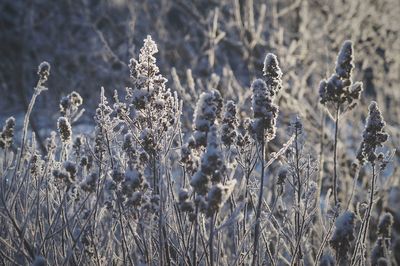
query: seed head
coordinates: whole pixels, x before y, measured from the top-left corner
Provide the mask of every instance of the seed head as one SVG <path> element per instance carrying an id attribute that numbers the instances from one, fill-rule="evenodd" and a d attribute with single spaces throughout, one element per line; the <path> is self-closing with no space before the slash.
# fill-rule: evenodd
<path id="1" fill-rule="evenodd" d="M 38 71 L 37 73 L 39 76 L 39 83 L 42 84 L 47 81 L 48 78 L 50 74 L 50 68 L 51 68 L 49 63 L 45 61 L 41 62 L 38 67 Z"/>
<path id="2" fill-rule="evenodd" d="M 265 82 L 260 79 L 256 79 L 252 84 L 252 89 L 253 93 L 252 100 L 252 107 L 254 114 L 254 119 L 252 122 L 252 131 L 254 136 L 256 140 L 261 142 L 265 137 L 268 141 L 272 140 L 275 136 L 276 128 L 276 121 L 279 111 L 279 107 L 272 102 L 274 98 L 270 90 L 267 90 L 267 86 Z"/>
<path id="3" fill-rule="evenodd" d="M 67 144 L 71 142 L 72 136 L 72 131 L 71 126 L 67 118 L 63 117 L 60 117 L 57 124 L 60 136 L 61 139 L 64 144 Z"/>
<path id="4" fill-rule="evenodd" d="M 279 66 L 278 60 L 276 56 L 277 55 L 271 54 L 273 53 L 268 53 L 265 58 L 264 63 L 263 74 L 264 72 L 264 79 L 270 91 L 271 96 L 273 96 L 277 94 L 281 88 L 282 86 L 282 82 L 281 78 L 282 76 L 282 72 Z"/>
<path id="5" fill-rule="evenodd" d="M 2 131 L 0 135 L 0 148 L 5 149 L 12 147 L 14 134 L 15 122 L 15 118 L 13 117 L 9 117 L 6 121 Z"/>
<path id="6" fill-rule="evenodd" d="M 363 139 L 361 143 L 360 147 L 358 151 L 357 158 L 362 165 L 367 161 L 374 163 L 377 157 L 376 148 L 382 147 L 384 142 L 386 142 L 389 136 L 384 130 L 385 124 L 386 124 L 378 107 L 376 102 L 372 101 L 369 107 L 369 116 L 368 114 L 366 125 L 362 135 Z"/>

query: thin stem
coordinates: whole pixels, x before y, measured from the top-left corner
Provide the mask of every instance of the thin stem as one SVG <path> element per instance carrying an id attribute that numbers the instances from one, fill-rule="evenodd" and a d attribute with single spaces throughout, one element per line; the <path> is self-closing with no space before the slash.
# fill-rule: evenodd
<path id="1" fill-rule="evenodd" d="M 257 264 L 258 258 L 258 247 L 259 243 L 260 225 L 261 209 L 263 196 L 264 184 L 264 155 L 265 141 L 263 137 L 261 145 L 261 180 L 259 194 L 258 202 L 256 212 L 256 218 L 255 231 L 254 238 L 253 253 L 253 257 L 252 264 L 253 266 Z"/>
<path id="2" fill-rule="evenodd" d="M 335 124 L 335 128 L 334 147 L 334 171 L 333 186 L 334 200 L 336 206 L 338 204 L 337 185 L 337 152 L 338 134 L 339 115 L 339 107 L 338 105 L 336 109 Z"/>
<path id="3" fill-rule="evenodd" d="M 193 257 L 193 265 L 197 265 L 197 248 L 198 230 L 198 206 L 196 203 L 195 214 L 195 218 L 194 225 L 195 223 L 194 234 L 194 240 Z"/>
<path id="4" fill-rule="evenodd" d="M 372 163 L 372 181 L 370 191 L 370 196 L 368 210 L 367 209 L 366 224 L 362 240 L 362 243 L 364 246 L 368 232 L 369 225 L 371 214 L 372 209 L 374 200 L 375 188 L 376 173 L 375 172 L 375 165 L 376 164 Z"/>
<path id="5" fill-rule="evenodd" d="M 210 266 L 214 266 L 214 252 L 213 248 L 214 230 L 215 222 L 217 214 L 212 214 L 212 216 L 210 218 L 210 228 L 209 245 L 210 262 Z"/>

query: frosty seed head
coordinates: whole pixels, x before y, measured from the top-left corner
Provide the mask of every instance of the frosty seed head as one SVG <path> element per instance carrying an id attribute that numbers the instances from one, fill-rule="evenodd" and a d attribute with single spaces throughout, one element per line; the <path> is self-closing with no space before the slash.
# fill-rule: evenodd
<path id="1" fill-rule="evenodd" d="M 351 41 L 347 40 L 343 42 L 343 43 L 337 58 L 335 70 L 336 74 L 342 79 L 350 79 L 351 77 L 351 73 L 354 68 L 353 57 L 353 45 Z"/>
<path id="2" fill-rule="evenodd" d="M 80 95 L 80 94 L 74 91 L 72 92 L 71 92 L 70 96 L 70 100 L 72 104 L 73 105 L 77 107 L 78 107 L 83 104 L 83 99 Z"/>
<path id="3" fill-rule="evenodd" d="M 97 173 L 90 173 L 90 174 L 85 177 L 85 178 L 80 184 L 81 189 L 85 191 L 90 193 L 95 192 L 96 188 L 96 184 L 98 176 Z"/>
<path id="4" fill-rule="evenodd" d="M 252 84 L 251 88 L 253 92 L 252 101 L 252 106 L 254 117 L 251 127 L 252 132 L 256 140 L 260 142 L 264 139 L 268 141 L 272 140 L 275 136 L 276 128 L 276 121 L 279 111 L 278 106 L 273 103 L 273 97 L 267 87 L 266 83 L 260 79 L 256 79 Z"/>
<path id="5" fill-rule="evenodd" d="M 59 117 L 57 125 L 60 136 L 61 139 L 64 144 L 68 144 L 71 142 L 72 136 L 72 131 L 71 126 L 67 118 L 65 117 Z"/>
<path id="6" fill-rule="evenodd" d="M 48 62 L 44 61 L 43 62 L 39 64 L 37 73 L 39 76 L 40 83 L 42 83 L 46 82 L 50 74 L 50 64 Z"/>
<path id="7" fill-rule="evenodd" d="M 214 124 L 217 118 L 219 118 L 221 113 L 223 104 L 221 95 L 218 90 L 210 90 L 212 91 L 202 93 L 196 105 L 193 124 L 194 124 L 194 137 L 196 141 L 196 146 L 206 146 L 207 136 L 206 138 L 207 133 Z"/>
<path id="8" fill-rule="evenodd" d="M 234 180 L 227 181 L 225 185 L 218 183 L 212 186 L 207 196 L 207 213 L 209 216 L 213 214 L 221 208 L 226 201 L 230 196 L 233 190 L 236 183 L 236 179 L 232 179 Z"/>
<path id="9" fill-rule="evenodd" d="M 352 71 L 354 67 L 353 58 L 353 50 L 351 41 L 345 41 L 337 57 L 335 72 L 328 80 L 322 80 L 319 85 L 319 89 L 320 103 L 326 106 L 329 110 L 339 108 L 343 111 L 345 111 L 353 109 L 360 97 L 363 88 L 361 82 L 357 82 L 353 83 L 351 79 Z"/>
<path id="10" fill-rule="evenodd" d="M 64 167 L 65 171 L 69 174 L 69 179 L 72 184 L 74 180 L 75 180 L 77 172 L 77 168 L 75 163 L 71 161 L 65 161 L 64 163 Z"/>
<path id="11" fill-rule="evenodd" d="M 354 231 L 355 213 L 348 211 L 346 211 L 337 218 L 335 222 L 335 230 L 330 240 L 330 244 L 339 256 L 337 256 L 339 259 L 339 263 L 345 263 L 348 259 L 348 255 L 351 247 L 351 243 L 354 239 Z"/>
<path id="12" fill-rule="evenodd" d="M 277 94 L 280 90 L 282 86 L 282 72 L 279 66 L 278 60 L 276 56 L 277 55 L 271 54 L 273 53 L 268 53 L 265 58 L 263 72 L 265 81 L 270 91 L 271 96 L 273 96 Z"/>
<path id="13" fill-rule="evenodd" d="M 6 121 L 4 126 L 0 135 L 0 148 L 5 149 L 12 147 L 14 134 L 15 126 L 15 118 L 13 117 L 9 117 Z"/>
<path id="14" fill-rule="evenodd" d="M 392 214 L 388 212 L 385 212 L 380 218 L 378 226 L 378 235 L 379 235 L 384 238 L 389 238 L 391 237 L 391 233 L 392 227 L 394 220 Z"/>
<path id="15" fill-rule="evenodd" d="M 379 265 L 378 262 L 381 259 L 385 259 L 385 244 L 384 242 L 385 240 L 381 238 L 378 238 L 371 252 L 371 265 Z M 385 265 L 384 263 L 383 265 Z"/>
<path id="16" fill-rule="evenodd" d="M 230 146 L 231 144 L 235 143 L 237 135 L 236 128 L 238 124 L 237 116 L 237 112 L 235 103 L 232 101 L 228 101 L 225 106 L 225 111 L 223 117 L 221 129 L 221 139 L 222 143 L 226 146 Z"/>
<path id="17" fill-rule="evenodd" d="M 389 136 L 384 129 L 386 124 L 378 107 L 376 102 L 372 101 L 369 107 L 369 116 L 368 114 L 366 125 L 362 135 L 363 139 L 361 143 L 358 151 L 357 158 L 361 164 L 363 164 L 368 161 L 373 164 L 377 158 L 376 148 L 382 147 L 384 142 L 386 142 Z"/>
<path id="18" fill-rule="evenodd" d="M 130 77 L 134 80 L 136 80 L 138 76 L 138 74 L 136 68 L 138 64 L 138 61 L 136 59 L 132 58 L 131 58 L 129 62 L 129 66 L 128 64 L 130 71 Z"/>

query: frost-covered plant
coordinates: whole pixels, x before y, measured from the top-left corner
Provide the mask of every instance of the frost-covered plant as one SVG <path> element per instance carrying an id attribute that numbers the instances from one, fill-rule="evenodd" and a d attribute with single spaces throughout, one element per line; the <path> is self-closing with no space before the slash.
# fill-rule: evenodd
<path id="1" fill-rule="evenodd" d="M 260 142 L 272 140 L 275 136 L 276 130 L 276 121 L 279 111 L 278 106 L 273 103 L 273 97 L 265 82 L 260 79 L 256 79 L 252 84 L 252 89 L 253 93 L 252 100 L 252 107 L 254 114 L 254 118 L 252 122 L 252 129 L 255 139 Z"/>
<path id="2" fill-rule="evenodd" d="M 347 265 L 349 258 L 349 253 L 351 250 L 351 242 L 355 239 L 354 232 L 354 225 L 356 217 L 354 213 L 349 211 L 345 211 L 336 219 L 335 224 L 335 229 L 332 236 L 330 240 L 330 244 L 336 253 L 336 260 L 339 265 Z"/>
<path id="3" fill-rule="evenodd" d="M 72 129 L 70 124 L 67 118 L 63 117 L 59 117 L 57 124 L 58 129 L 61 140 L 62 141 L 64 145 L 66 145 L 70 143 L 72 139 Z"/>
<path id="4" fill-rule="evenodd" d="M 219 211 L 219 210 L 228 199 L 232 192 L 234 188 L 236 183 L 235 179 L 228 181 L 224 184 L 223 185 L 220 181 L 211 187 L 207 195 L 207 215 L 210 216 L 214 214 Z"/>
<path id="5" fill-rule="evenodd" d="M 13 117 L 9 117 L 6 121 L 0 134 L 0 148 L 4 149 L 4 150 L 9 148 L 12 146 L 13 142 L 14 133 L 15 123 L 15 118 Z"/>
<path id="6" fill-rule="evenodd" d="M 359 99 L 362 91 L 362 83 L 358 82 L 353 83 L 352 79 L 352 72 L 354 68 L 353 57 L 353 45 L 351 41 L 348 40 L 343 43 L 340 51 L 337 57 L 336 63 L 335 72 L 328 80 L 321 81 L 319 89 L 320 98 L 320 102 L 328 108 L 332 108 L 332 114 L 336 114 L 335 117 L 339 115 L 339 111 L 343 113 L 347 110 L 354 108 L 357 103 L 356 101 Z"/>
<path id="7" fill-rule="evenodd" d="M 335 72 L 328 80 L 321 80 L 319 88 L 320 103 L 324 105 L 335 121 L 334 152 L 333 156 L 334 160 L 333 187 L 334 201 L 335 205 L 339 204 L 337 181 L 338 177 L 337 170 L 337 148 L 339 124 L 340 115 L 345 112 L 354 108 L 363 90 L 361 81 L 353 83 L 352 78 L 352 72 L 354 68 L 353 57 L 353 45 L 351 41 L 348 40 L 343 43 L 340 51 L 337 57 L 336 63 Z"/>
<path id="8" fill-rule="evenodd" d="M 70 122 L 73 122 L 80 118 L 84 111 L 84 109 L 80 110 L 79 111 L 79 107 L 83 104 L 83 100 L 79 93 L 78 93 L 74 91 L 69 94 L 61 99 L 60 102 L 60 111 L 61 115 L 68 118 Z"/>
<path id="9" fill-rule="evenodd" d="M 357 157 L 361 164 L 368 162 L 372 165 L 372 176 L 370 186 L 369 196 L 367 209 L 362 221 L 361 228 L 358 237 L 357 242 L 353 256 L 352 261 L 361 260 L 365 257 L 365 252 L 364 246 L 366 242 L 368 234 L 372 210 L 374 204 L 374 200 L 376 187 L 375 188 L 379 170 L 375 165 L 384 159 L 376 160 L 380 157 L 385 157 L 382 155 L 378 156 L 376 153 L 376 149 L 383 146 L 383 143 L 387 141 L 389 136 L 384 129 L 385 123 L 376 102 L 371 102 L 365 128 L 362 135 L 363 139 L 358 152 Z"/>
<path id="10" fill-rule="evenodd" d="M 278 60 L 276 56 L 277 55 L 271 54 L 273 53 L 268 53 L 266 57 L 265 56 L 263 71 L 264 79 L 269 89 L 271 96 L 275 96 L 280 90 L 282 87 L 282 81 L 281 79 L 283 74 L 279 66 Z"/>
<path id="11" fill-rule="evenodd" d="M 236 142 L 237 134 L 236 129 L 238 124 L 237 115 L 236 104 L 232 101 L 228 101 L 225 105 L 225 109 L 222 121 L 221 130 L 221 140 L 224 145 L 228 147 L 234 143 Z"/>
<path id="12" fill-rule="evenodd" d="M 378 235 L 383 238 L 389 238 L 390 240 L 392 230 L 392 226 L 394 222 L 394 220 L 392 214 L 388 212 L 386 212 L 380 217 L 378 225 Z"/>
<path id="13" fill-rule="evenodd" d="M 156 64 L 155 56 L 158 48 L 148 36 L 137 60 L 131 59 L 130 66 L 132 83 L 122 99 L 115 90 L 113 98 L 105 98 L 111 92 L 103 88 L 100 93 L 100 101 L 94 117 L 95 129 L 91 132 L 81 132 L 73 126 L 75 118 L 83 104 L 81 97 L 73 91 L 60 101 L 59 137 L 53 131 L 44 143 L 45 153 L 38 152 L 35 134 L 21 144 L 21 166 L 17 167 L 17 158 L 12 151 L 19 150 L 12 141 L 14 123 L 7 121 L 0 136 L 0 145 L 8 147 L 0 154 L 0 264 L 11 265 L 17 264 L 96 265 L 112 264 L 135 265 L 172 264 L 195 265 L 245 265 L 249 264 L 284 265 L 325 265 L 346 264 L 351 250 L 357 253 L 353 265 L 367 263 L 388 264 L 396 255 L 390 237 L 397 234 L 397 228 L 390 229 L 394 220 L 389 214 L 384 214 L 377 225 L 376 244 L 373 250 L 371 239 L 365 238 L 368 212 L 375 216 L 381 208 L 357 207 L 357 214 L 363 221 L 360 227 L 356 226 L 353 205 L 334 222 L 340 212 L 339 206 L 329 206 L 330 190 L 318 197 L 319 190 L 315 181 L 317 164 L 312 153 L 305 152 L 305 143 L 314 139 L 305 139 L 306 132 L 314 137 L 314 114 L 300 106 L 299 113 L 305 115 L 304 124 L 298 119 L 291 123 L 289 140 L 282 145 L 282 136 L 269 143 L 278 132 L 277 123 L 278 108 L 275 104 L 278 93 L 282 93 L 280 111 L 286 115 L 287 107 L 298 96 L 292 97 L 282 90 L 282 74 L 276 56 L 269 54 L 265 59 L 262 79 L 254 81 L 252 88 L 242 97 L 242 86 L 225 76 L 230 70 L 224 68 L 221 76 L 211 73 L 211 81 L 205 84 L 201 78 L 196 78 L 196 88 L 204 93 L 200 95 L 192 125 L 186 124 L 194 108 L 194 79 L 190 75 L 187 82 L 193 97 L 185 97 L 185 109 L 174 91 L 169 90 Z M 390 159 L 379 152 L 380 142 L 370 146 L 362 145 L 361 154 L 367 163 L 372 150 L 375 163 L 381 171 Z M 337 63 L 336 76 L 343 80 L 350 79 L 352 64 L 344 54 Z M 45 63 L 39 73 L 40 86 L 48 78 L 49 68 Z M 386 132 L 372 128 L 364 130 L 366 135 Z M 385 197 L 379 197 L 378 205 L 388 209 Z M 222 93 L 228 97 L 239 96 L 223 105 Z M 284 81 L 296 88 L 292 74 Z M 352 245 L 355 233 L 360 233 L 356 246 Z M 322 222 L 315 222 L 319 213 Z M 247 112 L 253 107 L 253 117 Z M 248 100 L 253 92 L 252 105 Z M 311 79 L 304 77 L 307 85 Z M 288 63 L 288 55 L 282 62 Z M 9 158 L 2 157 L 7 151 Z M 336 252 L 336 259 L 330 254 Z"/>
<path id="14" fill-rule="evenodd" d="M 131 59 L 129 64 L 130 70 L 130 75 L 137 89 L 143 93 L 146 88 L 148 95 L 144 94 L 140 95 L 141 94 L 132 95 L 137 108 L 138 107 L 143 106 L 141 101 L 150 100 L 145 97 L 151 97 L 153 92 L 160 90 L 163 85 L 164 87 L 167 80 L 159 73 L 159 69 L 156 63 L 156 59 L 154 56 L 158 51 L 157 45 L 152 39 L 149 34 L 144 41 L 144 45 L 140 50 L 139 59 L 138 61 L 133 58 Z"/>
<path id="15" fill-rule="evenodd" d="M 256 222 L 254 234 L 253 255 L 252 265 L 258 264 L 258 247 L 259 243 L 261 210 L 264 187 L 264 170 L 265 143 L 275 138 L 276 128 L 276 122 L 279 110 L 278 106 L 273 103 L 274 98 L 281 88 L 281 79 L 282 73 L 279 67 L 277 59 L 275 55 L 268 53 L 264 62 L 264 74 L 266 82 L 261 79 L 257 79 L 251 84 L 252 92 L 252 98 L 253 120 L 251 126 L 253 136 L 260 146 L 259 149 L 259 158 L 261 162 L 261 168 L 260 185 L 258 198 L 258 202 L 256 208 Z"/>
<path id="16" fill-rule="evenodd" d="M 226 168 L 225 165 L 220 148 L 220 141 L 217 132 L 217 127 L 212 125 L 208 133 L 206 149 L 204 153 L 201 157 L 200 167 L 196 173 L 192 176 L 190 183 L 196 193 L 200 195 L 206 195 L 210 188 L 212 183 L 218 183 L 222 181 L 225 173 Z"/>
<path id="17" fill-rule="evenodd" d="M 196 143 L 194 138 L 190 137 L 187 143 L 183 144 L 181 148 L 180 158 L 180 162 L 184 165 L 185 169 L 190 176 L 191 176 L 197 171 L 199 164 L 200 159 L 199 158 L 198 153 L 196 149 Z M 186 182 L 186 179 L 183 181 Z"/>
<path id="18" fill-rule="evenodd" d="M 378 238 L 373 249 L 371 253 L 371 265 L 375 266 L 376 265 L 389 265 L 390 257 L 391 234 L 392 234 L 393 216 L 389 213 L 385 213 L 379 218 L 378 229 Z M 382 263 L 386 262 L 386 264 Z"/>
<path id="19" fill-rule="evenodd" d="M 376 149 L 383 146 L 383 143 L 387 141 L 389 136 L 384 129 L 386 124 L 384 120 L 376 102 L 372 102 L 369 106 L 369 113 L 367 119 L 365 128 L 362 135 L 363 139 L 361 143 L 358 151 L 357 158 L 362 165 L 366 162 L 371 162 L 369 163 L 374 164 L 377 158 Z"/>
<path id="20" fill-rule="evenodd" d="M 193 125 L 194 129 L 194 137 L 196 142 L 196 146 L 198 147 L 207 145 L 207 135 L 211 128 L 216 122 L 216 120 L 220 117 L 222 110 L 223 103 L 221 95 L 218 90 L 212 90 L 208 92 L 203 92 L 200 96 L 195 108 Z"/>

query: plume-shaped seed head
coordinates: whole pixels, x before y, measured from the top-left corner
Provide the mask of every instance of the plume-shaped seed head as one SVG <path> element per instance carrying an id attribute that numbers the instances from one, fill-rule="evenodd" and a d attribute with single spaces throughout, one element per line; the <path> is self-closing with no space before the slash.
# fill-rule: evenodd
<path id="1" fill-rule="evenodd" d="M 389 136 L 384 129 L 386 124 L 378 107 L 377 103 L 373 101 L 369 106 L 369 116 L 368 114 L 366 125 L 362 135 L 363 139 L 358 152 L 357 157 L 361 164 L 365 163 L 367 161 L 374 163 L 377 157 L 376 152 L 376 148 L 382 147 L 384 142 L 386 142 Z"/>
<path id="2" fill-rule="evenodd" d="M 351 77 L 352 70 L 354 69 L 353 56 L 353 45 L 351 41 L 347 40 L 343 43 L 337 58 L 335 70 L 336 74 L 342 79 L 350 79 Z"/>
<path id="3" fill-rule="evenodd" d="M 70 143 L 72 138 L 72 131 L 71 126 L 67 118 L 63 117 L 60 117 L 57 124 L 60 136 L 61 139 L 64 144 Z"/>
<path id="4" fill-rule="evenodd" d="M 265 78 L 264 78 L 270 92 L 271 96 L 273 96 L 277 94 L 281 88 L 282 86 L 282 72 L 279 66 L 279 63 L 277 58 L 276 55 L 272 54 L 273 53 L 268 53 L 265 58 L 264 62 L 263 73 Z"/>

